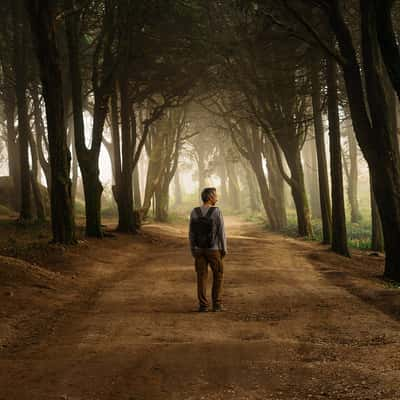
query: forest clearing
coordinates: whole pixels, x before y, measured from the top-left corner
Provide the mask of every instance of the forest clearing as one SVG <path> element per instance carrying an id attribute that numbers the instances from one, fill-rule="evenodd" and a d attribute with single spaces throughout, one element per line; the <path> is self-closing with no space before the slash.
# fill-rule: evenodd
<path id="1" fill-rule="evenodd" d="M 0 340 L 0 400 L 93 399 L 300 399 L 399 399 L 398 381 L 400 374 L 400 341 L 399 300 L 396 289 L 389 286 L 380 278 L 383 258 L 356 251 L 351 260 L 331 253 L 326 246 L 265 232 L 257 225 L 232 217 L 226 217 L 231 249 L 226 265 L 224 294 L 226 309 L 224 313 L 196 314 L 195 274 L 187 244 L 187 226 L 179 224 L 147 225 L 140 236 L 119 235 L 106 239 L 100 248 L 95 238 L 57 255 L 50 254 L 41 261 L 40 273 L 13 266 L 19 278 L 11 282 L 2 276 L 0 294 L 2 298 L 2 320 Z"/>

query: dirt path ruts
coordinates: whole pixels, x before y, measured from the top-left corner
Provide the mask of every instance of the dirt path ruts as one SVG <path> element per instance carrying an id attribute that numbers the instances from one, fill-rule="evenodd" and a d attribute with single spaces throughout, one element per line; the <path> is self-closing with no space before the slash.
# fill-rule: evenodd
<path id="1" fill-rule="evenodd" d="M 187 247 L 185 230 L 167 226 L 149 226 L 145 229 L 155 237 L 146 256 L 147 262 L 129 263 L 134 255 L 124 241 L 115 260 L 122 271 L 119 278 L 103 288 L 93 303 L 70 311 L 70 315 L 50 334 L 38 343 L 0 361 L 0 400 L 67 399 L 71 400 L 120 399 L 132 400 L 189 399 L 400 399 L 399 381 L 400 375 L 400 323 L 391 315 L 358 294 L 357 288 L 373 300 L 373 292 L 393 296 L 394 291 L 367 276 L 348 275 L 343 269 L 344 260 L 327 252 L 320 246 L 261 232 L 254 225 L 241 223 L 236 219 L 227 219 L 230 253 L 226 260 L 224 301 L 226 312 L 201 314 L 196 312 L 195 275 Z"/>

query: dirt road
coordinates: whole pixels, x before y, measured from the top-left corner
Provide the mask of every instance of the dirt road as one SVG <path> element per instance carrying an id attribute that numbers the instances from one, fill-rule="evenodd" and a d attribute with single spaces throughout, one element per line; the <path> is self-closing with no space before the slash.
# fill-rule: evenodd
<path id="1" fill-rule="evenodd" d="M 245 399 L 400 399 L 400 334 L 398 290 L 387 287 L 375 277 L 383 260 L 368 262 L 368 256 L 355 256 L 351 261 L 334 255 L 321 246 L 262 232 L 255 225 L 243 224 L 236 219 L 227 219 L 230 255 L 226 258 L 224 295 L 225 313 L 196 313 L 195 274 L 187 247 L 185 230 L 170 226 L 146 226 L 147 240 L 133 247 L 133 239 L 122 236 L 104 241 L 96 254 L 88 258 L 104 276 L 103 283 L 85 300 L 63 310 L 63 318 L 51 319 L 34 341 L 2 352 L 0 360 L 0 400 L 33 400 L 60 399 L 77 400 L 116 399 L 133 400 L 184 399 L 188 400 Z"/>

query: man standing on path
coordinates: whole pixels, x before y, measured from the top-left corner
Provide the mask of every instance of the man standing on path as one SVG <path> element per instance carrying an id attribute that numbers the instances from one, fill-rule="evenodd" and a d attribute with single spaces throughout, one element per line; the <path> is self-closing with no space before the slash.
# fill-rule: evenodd
<path id="1" fill-rule="evenodd" d="M 223 217 L 221 211 L 215 205 L 218 200 L 215 188 L 205 188 L 201 194 L 203 205 L 192 210 L 190 218 L 189 238 L 192 254 L 195 260 L 195 267 L 197 275 L 197 286 L 199 306 L 199 312 L 204 312 L 208 311 L 209 304 L 206 295 L 208 271 L 208 264 L 211 268 L 213 273 L 212 300 L 213 308 L 214 312 L 222 311 L 222 305 L 221 301 L 223 276 L 223 259 L 227 252 L 226 234 L 225 233 Z"/>

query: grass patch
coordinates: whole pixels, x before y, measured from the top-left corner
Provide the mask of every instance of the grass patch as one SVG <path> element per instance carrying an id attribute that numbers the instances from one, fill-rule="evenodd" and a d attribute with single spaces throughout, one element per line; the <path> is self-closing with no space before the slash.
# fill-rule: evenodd
<path id="1" fill-rule="evenodd" d="M 348 242 L 348 247 L 363 250 L 369 250 L 371 246 L 371 220 L 369 214 L 369 210 L 363 210 L 362 217 L 359 223 L 352 223 L 349 219 L 346 223 Z M 297 228 L 297 217 L 294 209 L 289 209 L 287 212 L 287 226 L 279 232 L 283 234 L 292 237 L 298 237 Z M 322 226 L 322 222 L 320 218 L 312 218 L 313 237 L 302 238 L 305 240 L 311 240 L 321 242 L 323 237 Z M 261 219 L 259 216 L 246 216 L 245 219 L 251 222 L 256 222 Z M 264 225 L 268 228 L 267 224 Z"/>

